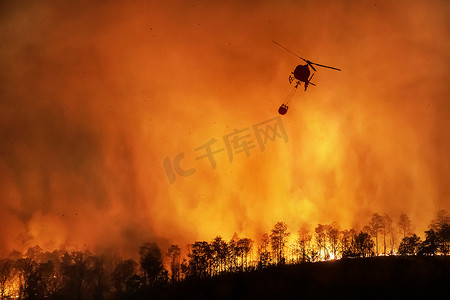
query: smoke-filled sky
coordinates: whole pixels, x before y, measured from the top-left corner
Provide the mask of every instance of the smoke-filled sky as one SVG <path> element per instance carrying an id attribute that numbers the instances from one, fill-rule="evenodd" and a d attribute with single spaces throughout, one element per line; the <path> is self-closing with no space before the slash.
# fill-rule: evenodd
<path id="1" fill-rule="evenodd" d="M 164 246 L 211 239 L 218 234 L 229 240 L 234 232 L 255 239 L 272 228 L 276 221 L 285 221 L 290 231 L 295 232 L 303 224 L 329 223 L 336 221 L 344 228 L 365 226 L 373 212 L 389 214 L 397 224 L 400 213 L 407 213 L 421 234 L 438 209 L 450 209 L 450 1 L 111 1 L 2 1 L 0 5 L 0 255 L 38 244 L 47 250 L 57 248 L 102 250 L 111 248 L 133 254 L 142 242 L 155 239 Z M 277 110 L 292 89 L 287 78 L 301 60 L 274 44 L 272 39 L 311 61 L 340 68 L 342 72 L 319 67 L 306 93 L 299 87 L 286 115 L 277 120 Z M 276 129 L 273 140 L 264 135 Z"/>

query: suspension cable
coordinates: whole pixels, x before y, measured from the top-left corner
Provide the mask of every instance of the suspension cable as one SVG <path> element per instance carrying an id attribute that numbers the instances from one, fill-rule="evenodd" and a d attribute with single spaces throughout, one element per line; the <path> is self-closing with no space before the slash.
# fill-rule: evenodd
<path id="1" fill-rule="evenodd" d="M 298 81 L 297 83 L 291 90 L 285 99 L 284 105 L 285 104 L 287 107 L 294 96 L 297 90 L 299 83 Z"/>

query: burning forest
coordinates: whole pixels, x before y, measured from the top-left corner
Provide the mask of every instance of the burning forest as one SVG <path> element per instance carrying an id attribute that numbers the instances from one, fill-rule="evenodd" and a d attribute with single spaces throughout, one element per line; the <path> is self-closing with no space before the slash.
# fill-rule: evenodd
<path id="1" fill-rule="evenodd" d="M 341 259 L 345 257 L 372 257 L 397 255 L 445 257 L 448 251 L 448 224 L 450 173 L 448 154 L 450 149 L 450 76 L 449 1 L 306 1 L 252 2 L 170 1 L 138 1 L 90 2 L 0 2 L 0 248 L 2 297 L 66 297 L 70 290 L 76 299 L 140 291 L 154 281 L 158 287 L 192 276 L 199 278 L 280 266 Z M 291 99 L 293 71 L 306 62 L 305 68 L 295 76 L 304 84 Z M 308 71 L 316 65 L 339 71 L 320 71 L 313 79 Z M 277 110 L 289 98 L 289 113 L 280 116 Z M 279 245 L 274 247 L 274 230 L 279 233 Z M 311 61 L 289 54 L 292 49 Z M 151 281 L 146 266 L 158 277 Z M 286 52 L 271 41 L 289 46 Z"/>
<path id="2" fill-rule="evenodd" d="M 443 291 L 450 277 L 448 255 L 450 251 L 450 214 L 442 209 L 431 222 L 423 240 L 417 234 L 412 232 L 413 224 L 406 214 L 402 214 L 397 224 L 387 215 L 373 214 L 367 225 L 360 229 L 341 230 L 338 223 L 319 224 L 312 230 L 302 226 L 297 233 L 290 233 L 285 222 L 277 222 L 269 233 L 265 233 L 256 241 L 236 234 L 228 241 L 219 235 L 210 241 L 197 241 L 182 248 L 175 244 L 163 250 L 156 242 L 146 242 L 139 247 L 138 260 L 120 258 L 119 253 L 94 254 L 88 251 L 72 251 L 64 250 L 44 251 L 39 245 L 29 248 L 26 253 L 12 252 L 8 258 L 0 260 L 0 299 L 144 299 L 151 297 L 167 299 L 182 297 L 194 298 L 195 293 L 201 293 L 196 299 L 221 298 L 230 298 L 230 290 L 217 294 L 220 290 L 208 294 L 199 283 L 210 278 L 221 280 L 239 298 L 256 299 L 262 288 L 254 290 L 250 287 L 238 288 L 226 281 L 227 275 L 240 276 L 244 273 L 255 277 L 275 267 L 299 266 L 300 274 L 313 263 L 343 261 L 348 264 L 349 259 L 361 259 L 356 263 L 363 265 L 375 257 L 386 258 L 377 262 L 383 269 L 401 261 L 404 269 L 395 271 L 400 278 L 392 278 L 376 268 L 372 275 L 385 285 L 402 285 L 390 287 L 391 293 L 405 295 L 420 293 L 431 295 Z M 410 274 L 410 270 L 418 267 L 408 262 L 405 269 L 405 258 L 413 258 L 422 264 L 426 263 L 428 276 L 418 277 Z M 330 288 L 337 282 L 330 280 L 322 283 L 321 291 L 339 297 L 350 292 L 346 290 L 337 292 Z M 353 285 L 353 289 L 363 289 L 368 282 L 357 283 L 344 279 L 341 283 Z M 313 294 L 301 279 L 295 284 L 306 295 Z M 287 293 L 293 287 L 288 287 L 282 291 L 267 291 Z M 417 280 L 421 288 L 412 287 Z M 307 275 L 324 276 L 320 273 Z M 396 261 L 386 259 L 397 257 Z M 400 242 L 395 247 L 397 238 Z M 382 276 L 382 281 L 375 276 Z"/>

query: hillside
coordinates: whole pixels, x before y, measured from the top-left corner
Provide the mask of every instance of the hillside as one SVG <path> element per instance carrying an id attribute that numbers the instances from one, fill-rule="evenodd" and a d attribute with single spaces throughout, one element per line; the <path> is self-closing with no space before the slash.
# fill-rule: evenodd
<path id="1" fill-rule="evenodd" d="M 161 299 L 280 299 L 284 298 L 299 299 L 317 298 L 348 299 L 386 298 L 391 299 L 420 298 L 425 299 L 438 294 L 449 293 L 448 287 L 450 280 L 450 257 L 377 257 L 373 258 L 356 259 L 282 266 L 251 272 L 225 275 L 203 280 L 188 280 L 166 288 L 156 295 Z"/>

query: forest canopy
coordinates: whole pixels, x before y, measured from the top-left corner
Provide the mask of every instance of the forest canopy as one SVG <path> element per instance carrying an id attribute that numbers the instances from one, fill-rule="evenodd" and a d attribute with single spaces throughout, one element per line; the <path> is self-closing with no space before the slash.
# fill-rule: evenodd
<path id="1" fill-rule="evenodd" d="M 8 299 L 16 297 L 23 299 L 122 299 L 139 295 L 149 295 L 160 289 L 186 280 L 211 278 L 221 275 L 256 271 L 278 266 L 291 265 L 354 258 L 366 258 L 378 256 L 425 256 L 448 255 L 450 243 L 450 215 L 446 210 L 440 210 L 431 222 L 422 239 L 412 231 L 413 223 L 406 214 L 402 214 L 396 224 L 388 215 L 373 214 L 367 225 L 360 229 L 341 229 L 337 221 L 330 224 L 317 224 L 312 231 L 303 225 L 297 232 L 289 232 L 285 222 L 277 222 L 270 232 L 263 234 L 257 242 L 245 237 L 240 237 L 235 233 L 229 241 L 218 235 L 210 241 L 196 241 L 186 246 L 186 255 L 178 245 L 172 245 L 167 249 L 163 249 L 154 241 L 144 243 L 138 250 L 139 261 L 129 258 L 124 260 L 116 253 L 93 254 L 89 250 L 81 251 L 55 250 L 51 252 L 45 251 L 38 245 L 30 248 L 24 253 L 14 251 L 7 257 L 0 260 L 0 299 Z"/>

